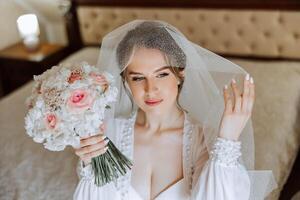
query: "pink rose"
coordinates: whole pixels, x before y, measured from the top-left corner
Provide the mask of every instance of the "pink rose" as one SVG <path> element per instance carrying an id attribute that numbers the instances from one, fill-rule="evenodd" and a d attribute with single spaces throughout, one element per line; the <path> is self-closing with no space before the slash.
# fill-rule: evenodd
<path id="1" fill-rule="evenodd" d="M 108 85 L 108 83 L 104 75 L 95 73 L 96 72 L 92 72 L 88 75 L 91 75 L 89 76 L 93 78 L 92 79 L 98 84 L 101 85 L 103 90 L 105 91 L 107 89 Z"/>
<path id="2" fill-rule="evenodd" d="M 82 74 L 81 73 L 83 72 L 76 70 L 74 71 L 72 71 L 70 77 L 68 79 L 68 83 L 72 83 L 76 81 L 77 80 L 81 80 L 82 78 Z"/>
<path id="3" fill-rule="evenodd" d="M 46 117 L 46 124 L 49 129 L 54 129 L 57 123 L 57 119 L 56 115 L 51 113 L 52 114 L 47 114 Z"/>
<path id="4" fill-rule="evenodd" d="M 94 97 L 89 93 L 91 92 L 81 89 L 77 89 L 75 90 L 74 90 L 68 100 L 68 106 L 70 110 L 77 111 L 81 112 L 82 111 L 86 110 L 91 107 L 94 101 Z"/>

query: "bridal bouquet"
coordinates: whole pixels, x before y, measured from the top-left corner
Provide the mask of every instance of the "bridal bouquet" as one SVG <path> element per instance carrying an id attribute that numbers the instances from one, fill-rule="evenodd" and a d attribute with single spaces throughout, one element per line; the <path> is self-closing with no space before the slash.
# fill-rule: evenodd
<path id="1" fill-rule="evenodd" d="M 112 85 L 114 79 L 110 74 L 105 72 L 101 73 L 98 69 L 85 63 L 77 65 L 65 65 L 55 66 L 38 76 L 34 76 L 35 84 L 32 90 L 31 96 L 27 99 L 27 103 L 29 110 L 25 118 L 25 128 L 28 135 L 37 143 L 42 143 L 46 149 L 53 151 L 62 151 L 68 145 L 75 147 L 79 147 L 81 137 L 90 136 L 98 132 L 100 126 L 104 120 L 106 110 L 110 108 L 109 104 L 116 101 L 117 93 L 117 88 Z M 121 175 L 126 174 L 127 169 L 131 169 L 133 163 L 119 151 L 111 141 L 108 142 L 108 150 L 103 154 L 92 159 L 92 166 L 95 177 L 95 185 L 102 186 L 116 179 Z"/>

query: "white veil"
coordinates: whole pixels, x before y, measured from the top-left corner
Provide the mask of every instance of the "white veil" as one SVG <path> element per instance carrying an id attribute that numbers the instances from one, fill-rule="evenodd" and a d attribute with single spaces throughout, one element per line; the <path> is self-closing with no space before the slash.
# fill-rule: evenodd
<path id="1" fill-rule="evenodd" d="M 225 84 L 229 85 L 232 78 L 236 80 L 241 89 L 243 80 L 247 72 L 237 65 L 189 41 L 181 32 L 171 25 L 163 21 L 135 20 L 116 29 L 108 34 L 103 38 L 99 57 L 97 65 L 101 70 L 111 73 L 115 78 L 115 82 L 116 86 L 119 90 L 119 100 L 112 108 L 109 114 L 110 118 L 125 117 L 129 117 L 135 107 L 132 103 L 131 99 L 123 84 L 120 74 L 126 67 L 129 62 L 135 47 L 140 45 L 148 48 L 159 46 L 160 50 L 169 56 L 169 60 L 170 66 L 183 67 L 185 76 L 179 98 L 179 105 L 189 113 L 189 115 L 209 128 L 204 130 L 205 141 L 208 149 L 210 151 L 213 143 L 218 135 L 219 124 L 224 110 L 223 88 Z M 242 144 L 242 156 L 240 161 L 244 164 L 248 171 L 251 182 L 251 200 L 256 199 L 262 199 L 272 191 L 277 186 L 271 171 L 258 171 L 254 170 L 254 144 L 252 123 L 250 118 L 240 137 Z M 108 118 L 107 134 L 112 141 L 115 141 L 114 126 Z M 125 38 L 128 32 L 132 32 L 133 37 Z M 123 48 L 118 47 L 123 45 Z"/>

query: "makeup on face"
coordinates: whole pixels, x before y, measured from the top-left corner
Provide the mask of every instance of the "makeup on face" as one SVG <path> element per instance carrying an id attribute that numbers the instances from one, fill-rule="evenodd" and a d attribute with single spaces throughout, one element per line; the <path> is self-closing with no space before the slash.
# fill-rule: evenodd
<path id="1" fill-rule="evenodd" d="M 155 74 L 155 77 L 158 78 L 162 78 L 167 76 L 172 72 L 168 72 L 167 69 L 169 69 L 169 66 L 164 66 L 154 71 L 153 74 Z M 128 74 L 130 78 L 131 81 L 135 81 L 136 82 L 144 80 L 146 78 L 143 73 L 131 71 L 129 71 Z M 157 73 L 160 72 L 162 73 Z M 166 71 L 163 71 L 164 70 Z M 164 72 L 161 72 L 162 71 Z"/>
<path id="2" fill-rule="evenodd" d="M 160 99 L 162 100 L 152 99 L 147 99 L 149 100 L 145 100 L 145 104 L 149 105 L 150 106 L 155 106 L 159 104 L 164 100 Z"/>
<path id="3" fill-rule="evenodd" d="M 169 68 L 168 66 L 164 66 L 154 71 L 153 73 L 156 79 L 157 78 L 163 78 L 169 75 L 172 72 L 168 72 L 167 69 Z M 138 82 L 147 79 L 147 77 L 144 77 L 142 73 L 130 71 L 129 74 L 131 76 L 131 80 L 134 82 Z M 154 98 L 149 98 L 144 101 L 145 104 L 149 106 L 156 106 L 160 104 L 163 100 L 164 99 Z"/>
<path id="4" fill-rule="evenodd" d="M 146 112 L 164 112 L 172 107 L 176 107 L 176 99 L 178 91 L 178 81 L 175 75 L 172 71 L 171 67 L 165 59 L 164 54 L 160 50 L 154 49 L 148 49 L 144 48 L 137 51 L 133 54 L 130 64 L 128 64 L 124 74 L 131 92 L 134 101 L 140 108 Z"/>

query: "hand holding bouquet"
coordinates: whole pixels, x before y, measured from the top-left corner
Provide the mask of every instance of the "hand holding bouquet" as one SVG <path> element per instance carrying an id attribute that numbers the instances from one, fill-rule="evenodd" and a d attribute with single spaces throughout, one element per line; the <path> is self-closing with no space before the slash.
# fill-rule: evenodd
<path id="1" fill-rule="evenodd" d="M 35 84 L 31 95 L 27 101 L 29 109 L 28 113 L 25 118 L 25 127 L 28 135 L 32 137 L 35 142 L 43 143 L 45 148 L 54 151 L 62 151 L 68 144 L 75 148 L 79 147 L 81 138 L 92 136 L 97 133 L 101 124 L 103 124 L 105 116 L 105 111 L 110 108 L 109 104 L 115 102 L 118 90 L 113 86 L 113 78 L 110 74 L 103 72 L 99 72 L 98 69 L 85 63 L 78 64 L 80 65 L 64 66 L 55 66 L 38 76 L 34 76 Z M 105 153 L 92 159 L 92 167 L 94 172 L 96 185 L 101 186 L 113 180 L 126 173 L 127 169 L 131 169 L 132 164 L 114 145 L 110 140 L 107 145 L 109 147 Z"/>

